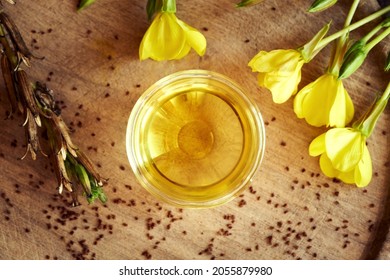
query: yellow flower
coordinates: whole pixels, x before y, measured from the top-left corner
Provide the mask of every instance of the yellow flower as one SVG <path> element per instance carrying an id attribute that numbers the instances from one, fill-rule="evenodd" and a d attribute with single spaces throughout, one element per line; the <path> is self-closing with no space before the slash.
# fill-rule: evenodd
<path id="1" fill-rule="evenodd" d="M 321 155 L 320 160 L 320 166 L 322 171 L 326 176 L 339 179 L 346 183 L 350 184 L 354 183 L 359 187 L 367 186 L 371 180 L 372 176 L 372 164 L 370 154 L 366 144 L 366 136 L 362 134 L 362 132 L 357 129 L 351 128 L 333 128 L 322 134 L 312 141 L 309 148 L 309 154 L 312 156 L 317 156 Z"/>
<path id="2" fill-rule="evenodd" d="M 343 127 L 352 120 L 354 113 L 354 106 L 350 97 L 344 87 L 341 79 L 337 79 L 337 77 L 329 73 L 326 73 L 313 82 L 301 89 L 296 96 L 294 100 L 294 110 L 298 118 L 305 118 L 307 122 L 311 125 L 319 127 L 324 125 L 328 126 Z"/>
<path id="3" fill-rule="evenodd" d="M 200 56 L 204 55 L 206 48 L 206 39 L 199 31 L 180 20 L 176 17 L 175 13 L 169 12 L 159 12 L 146 32 L 140 45 L 139 52 L 140 59 L 143 60 L 150 58 L 158 61 L 167 60 L 180 59 L 187 55 L 192 47 Z"/>
<path id="4" fill-rule="evenodd" d="M 298 86 L 301 79 L 301 69 L 305 61 L 299 51 L 291 49 L 287 50 L 274 50 L 270 52 L 260 51 L 248 64 L 252 69 L 253 72 L 259 72 L 258 77 L 258 81 L 259 85 L 271 90 L 273 101 L 276 103 L 282 103 L 286 101 L 297 92 Z"/>

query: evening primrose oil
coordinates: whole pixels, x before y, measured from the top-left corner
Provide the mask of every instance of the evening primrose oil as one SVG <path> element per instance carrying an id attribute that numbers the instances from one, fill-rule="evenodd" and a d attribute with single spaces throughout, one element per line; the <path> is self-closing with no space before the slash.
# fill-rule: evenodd
<path id="1" fill-rule="evenodd" d="M 229 201 L 248 186 L 261 161 L 264 150 L 264 126 L 260 113 L 257 108 L 234 82 L 222 75 L 208 71 L 198 70 L 187 70 L 167 76 L 149 88 L 139 99 L 133 109 L 128 122 L 126 143 L 128 157 L 135 176 L 143 187 L 161 200 L 180 207 L 204 208 L 219 205 Z"/>

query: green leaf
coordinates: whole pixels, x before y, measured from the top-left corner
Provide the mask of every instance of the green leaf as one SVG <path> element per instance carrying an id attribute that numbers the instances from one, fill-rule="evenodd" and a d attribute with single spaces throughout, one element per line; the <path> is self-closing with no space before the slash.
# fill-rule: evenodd
<path id="1" fill-rule="evenodd" d="M 80 1 L 77 8 L 78 8 L 78 11 L 80 11 L 85 8 L 86 8 L 95 2 L 97 0 L 80 0 Z"/>

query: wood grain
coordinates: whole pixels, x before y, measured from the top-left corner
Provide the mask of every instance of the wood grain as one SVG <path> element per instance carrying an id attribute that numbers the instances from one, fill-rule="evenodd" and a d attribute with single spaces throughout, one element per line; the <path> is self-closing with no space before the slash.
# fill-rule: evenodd
<path id="1" fill-rule="evenodd" d="M 268 0 L 254 7 L 238 10 L 234 8 L 231 1 L 178 1 L 178 17 L 202 31 L 208 40 L 207 54 L 201 58 L 192 52 L 182 60 L 165 62 L 138 61 L 138 46 L 148 25 L 144 8 L 146 1 L 102 0 L 80 13 L 75 12 L 76 1 L 36 0 L 19 2 L 14 7 L 5 3 L 5 10 L 14 19 L 27 43 L 38 56 L 44 56 L 44 60 L 34 60 L 28 73 L 32 79 L 45 81 L 53 90 L 63 109 L 63 118 L 74 130 L 72 138 L 90 157 L 109 182 L 104 188 L 110 201 L 105 205 L 84 203 L 78 208 L 69 207 L 70 197 L 57 195 L 55 177 L 47 158 L 17 160 L 25 151 L 21 115 L 9 120 L 0 119 L 0 259 L 256 259 L 356 259 L 375 258 L 390 259 L 388 230 L 389 198 L 389 159 L 390 110 L 386 109 L 368 143 L 373 163 L 374 176 L 369 186 L 361 189 L 325 177 L 320 171 L 317 158 L 309 157 L 307 149 L 311 140 L 327 129 L 312 127 L 295 117 L 291 100 L 281 105 L 274 104 L 268 91 L 257 86 L 256 75 L 250 71 L 247 62 L 259 51 L 280 48 L 295 48 L 309 40 L 324 24 L 332 20 L 331 33 L 341 28 L 348 9 L 347 1 L 342 1 L 331 9 L 320 14 L 311 15 L 304 12 L 311 1 L 284 1 Z M 266 150 L 264 160 L 249 189 L 242 196 L 223 206 L 203 210 L 177 209 L 157 201 L 137 183 L 128 163 L 125 148 L 125 130 L 131 109 L 142 92 L 159 79 L 176 71 L 192 68 L 207 69 L 225 74 L 238 82 L 258 104 L 266 125 Z M 383 91 L 390 76 L 382 72 L 382 64 L 389 47 L 387 40 L 378 45 L 360 70 L 344 83 L 355 104 L 357 118 L 366 110 L 377 92 Z M 326 68 L 330 47 L 303 68 L 301 87 L 317 78 Z M 375 1 L 362 1 L 355 19 L 361 18 L 379 8 Z M 0 111 L 4 117 L 9 107 L 1 84 Z M 356 39 L 372 28 L 372 23 L 351 34 Z"/>

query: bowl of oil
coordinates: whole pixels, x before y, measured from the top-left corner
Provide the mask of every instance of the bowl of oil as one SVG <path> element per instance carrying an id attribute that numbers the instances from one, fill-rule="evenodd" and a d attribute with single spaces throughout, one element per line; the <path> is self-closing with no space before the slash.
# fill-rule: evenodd
<path id="1" fill-rule="evenodd" d="M 159 199 L 177 207 L 198 208 L 206 208 L 221 205 L 233 199 L 248 187 L 253 177 L 258 170 L 263 157 L 265 145 L 265 135 L 264 124 L 258 107 L 233 80 L 221 74 L 204 70 L 185 70 L 165 77 L 155 83 L 140 96 L 131 112 L 126 132 L 126 150 L 131 167 L 139 183 L 148 191 Z"/>

